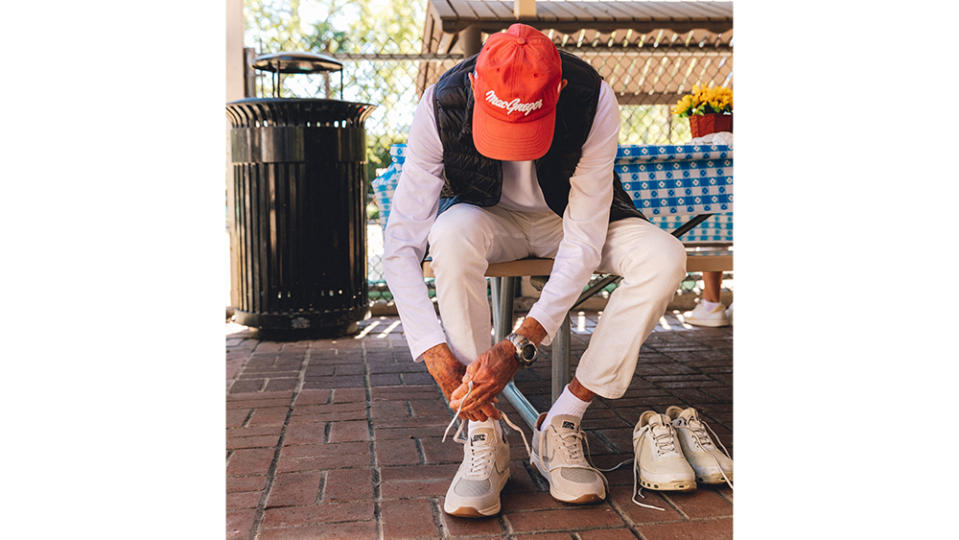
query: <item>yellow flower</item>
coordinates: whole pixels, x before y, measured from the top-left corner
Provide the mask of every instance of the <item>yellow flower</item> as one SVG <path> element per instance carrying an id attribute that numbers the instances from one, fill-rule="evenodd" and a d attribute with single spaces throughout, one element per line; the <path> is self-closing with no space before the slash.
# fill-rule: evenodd
<path id="1" fill-rule="evenodd" d="M 682 116 L 686 116 L 698 109 L 702 112 L 731 112 L 733 107 L 733 93 L 730 88 L 720 87 L 713 87 L 700 84 L 694 84 L 690 93 L 683 96 L 678 100 L 673 108 L 673 113 Z"/>

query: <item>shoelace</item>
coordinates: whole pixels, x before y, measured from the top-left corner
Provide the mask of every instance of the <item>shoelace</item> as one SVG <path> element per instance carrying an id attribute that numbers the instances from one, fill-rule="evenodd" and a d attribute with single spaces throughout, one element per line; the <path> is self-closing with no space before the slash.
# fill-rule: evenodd
<path id="1" fill-rule="evenodd" d="M 665 511 L 665 509 L 657 506 L 642 503 L 636 500 L 637 495 L 645 500 L 645 495 L 642 494 L 642 486 L 639 486 L 637 481 L 638 475 L 638 471 L 635 466 L 633 469 L 633 495 L 631 499 L 633 503 L 639 506 L 660 511 Z M 597 469 L 598 471 L 607 472 L 611 472 L 630 462 L 634 462 L 634 458 L 630 458 L 619 463 L 608 469 Z"/>
<path id="2" fill-rule="evenodd" d="M 463 397 L 455 414 L 446 428 L 441 442 L 445 442 L 448 432 L 459 417 L 463 406 L 473 390 L 473 382 L 471 379 L 468 383 L 468 391 Z M 506 414 L 501 411 L 502 420 L 511 428 L 520 434 L 528 456 L 530 453 L 530 447 L 523 431 L 510 420 Z M 461 421 L 453 437 L 454 442 L 466 443 L 467 439 L 465 437 L 461 439 L 459 438 L 462 433 L 464 425 L 467 425 L 466 421 Z"/>
<path id="3" fill-rule="evenodd" d="M 678 453 L 677 451 L 676 440 L 674 432 L 669 426 L 659 425 L 661 429 L 657 431 L 656 427 L 650 427 L 650 433 L 659 455 L 663 455 L 667 453 Z"/>
<path id="4" fill-rule="evenodd" d="M 719 444 L 723 452 L 726 457 L 732 459 L 728 451 L 722 443 L 720 439 L 706 422 L 698 418 L 691 419 L 698 425 L 694 425 L 690 420 L 680 425 L 678 429 L 685 429 L 691 433 L 698 444 L 705 450 L 708 448 L 716 448 L 706 431 L 707 429 Z M 712 457 L 725 481 L 731 490 L 735 488 L 725 473 L 718 459 L 710 452 L 706 452 Z"/>
<path id="5" fill-rule="evenodd" d="M 588 443 L 581 429 L 564 435 L 551 425 L 548 427 L 555 433 L 562 443 L 562 447 L 568 461 L 575 462 L 581 459 L 588 462 L 582 453 L 582 445 L 577 443 L 584 442 L 587 447 Z"/>
<path id="6" fill-rule="evenodd" d="M 666 509 L 657 506 L 643 503 L 636 500 L 637 496 L 644 499 L 646 498 L 642 491 L 642 486 L 638 484 L 638 467 L 635 466 L 635 454 L 632 459 L 628 459 L 621 462 L 609 469 L 598 469 L 605 472 L 611 472 L 630 462 L 634 462 L 633 473 L 633 495 L 631 499 L 633 503 L 641 507 L 662 511 Z M 660 427 L 665 428 L 666 433 L 660 432 L 658 438 L 651 425 L 647 424 L 643 429 L 649 432 L 660 454 L 668 450 L 674 452 L 676 451 L 675 439 L 667 426 L 661 425 Z"/>
<path id="7" fill-rule="evenodd" d="M 609 486 L 608 481 L 603 473 L 606 470 L 595 467 L 591 461 L 591 454 L 588 440 L 582 430 L 578 430 L 564 437 L 554 426 L 550 425 L 549 428 L 553 430 L 563 443 L 564 452 L 571 461 L 582 456 L 587 465 L 575 465 L 571 467 L 594 471 L 598 473 L 604 484 L 604 488 L 607 494 L 609 494 Z M 580 449 L 578 444 L 574 444 L 579 441 L 583 441 L 585 448 L 585 454 L 580 456 Z M 541 437 L 538 450 L 541 457 L 543 454 L 542 446 L 546 437 Z M 608 470 L 616 470 L 620 465 Z"/>
<path id="8" fill-rule="evenodd" d="M 633 503 L 641 507 L 662 511 L 666 510 L 658 506 L 642 503 L 636 500 L 637 496 L 644 499 L 647 498 L 642 493 L 642 486 L 638 484 L 638 467 L 634 466 L 636 458 L 634 454 L 634 457 L 623 461 L 609 469 L 598 469 L 605 472 L 610 472 L 615 470 L 628 463 L 633 462 L 633 495 L 631 499 Z M 649 428 L 650 434 L 653 435 L 654 442 L 656 442 L 658 451 L 661 445 L 664 447 L 671 446 L 673 451 L 675 451 L 675 443 L 672 442 L 672 437 L 667 441 L 660 438 L 662 442 L 658 441 L 652 432 L 652 427 L 648 425 L 642 429 Z"/>

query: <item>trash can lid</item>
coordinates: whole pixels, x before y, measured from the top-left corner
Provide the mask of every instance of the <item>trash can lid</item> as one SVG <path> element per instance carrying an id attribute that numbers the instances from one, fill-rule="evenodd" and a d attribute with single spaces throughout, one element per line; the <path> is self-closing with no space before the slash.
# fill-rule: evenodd
<path id="1" fill-rule="evenodd" d="M 265 71 L 284 73 L 312 73 L 332 71 L 341 71 L 343 64 L 331 57 L 313 53 L 299 52 L 288 52 L 263 55 L 256 57 L 252 64 L 254 68 Z"/>

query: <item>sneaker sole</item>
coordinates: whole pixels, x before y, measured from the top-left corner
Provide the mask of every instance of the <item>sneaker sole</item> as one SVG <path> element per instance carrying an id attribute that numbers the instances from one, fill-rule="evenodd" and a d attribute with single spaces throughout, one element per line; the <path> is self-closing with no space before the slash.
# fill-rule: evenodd
<path id="1" fill-rule="evenodd" d="M 568 494 L 554 488 L 553 484 L 550 480 L 548 470 L 544 471 L 545 467 L 534 453 L 531 457 L 531 463 L 550 486 L 549 494 L 558 501 L 570 504 L 588 504 L 602 502 L 605 498 L 605 493 L 602 497 L 596 494 L 592 493 L 577 496 Z"/>
<path id="2" fill-rule="evenodd" d="M 722 475 L 718 473 L 711 475 L 699 475 L 697 474 L 696 478 L 697 482 L 707 485 L 725 484 L 726 482 Z M 730 475 L 730 481 L 732 481 L 732 477 Z"/>
<path id="3" fill-rule="evenodd" d="M 661 482 L 656 482 L 648 481 L 642 478 L 641 474 L 639 484 L 644 488 L 659 491 L 679 491 L 677 492 L 694 491 L 696 488 L 696 479 Z"/>
<path id="4" fill-rule="evenodd" d="M 686 323 L 697 326 L 712 327 L 720 327 L 731 326 L 731 322 L 727 321 L 700 321 L 687 318 L 685 320 Z"/>
<path id="5" fill-rule="evenodd" d="M 501 505 L 499 501 L 495 505 L 485 509 L 479 509 L 468 506 L 458 507 L 454 510 L 450 510 L 444 505 L 444 512 L 452 516 L 471 518 L 484 518 L 493 516 L 499 513 L 501 509 Z"/>

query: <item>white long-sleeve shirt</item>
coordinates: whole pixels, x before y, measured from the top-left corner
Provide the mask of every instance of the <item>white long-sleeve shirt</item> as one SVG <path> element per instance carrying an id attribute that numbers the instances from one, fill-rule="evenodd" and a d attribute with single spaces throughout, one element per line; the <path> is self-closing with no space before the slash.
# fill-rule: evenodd
<path id="1" fill-rule="evenodd" d="M 418 105 L 410 130 L 402 173 L 395 192 L 385 235 L 384 274 L 394 298 L 412 356 L 417 362 L 424 351 L 447 341 L 428 295 L 420 264 L 425 255 L 429 231 L 436 218 L 443 181 L 443 147 L 437 129 L 433 107 L 433 86 L 424 92 Z M 616 154 L 620 121 L 618 104 L 611 87 L 603 80 L 592 127 L 582 150 L 582 156 L 571 178 L 568 203 L 563 216 L 563 234 L 548 281 L 528 314 L 539 322 L 548 333 L 542 344 L 548 344 L 599 263 L 608 226 L 610 207 L 613 197 L 613 165 Z M 503 162 L 503 188 L 499 205 L 514 211 L 539 212 L 550 211 L 537 181 L 534 161 Z"/>

